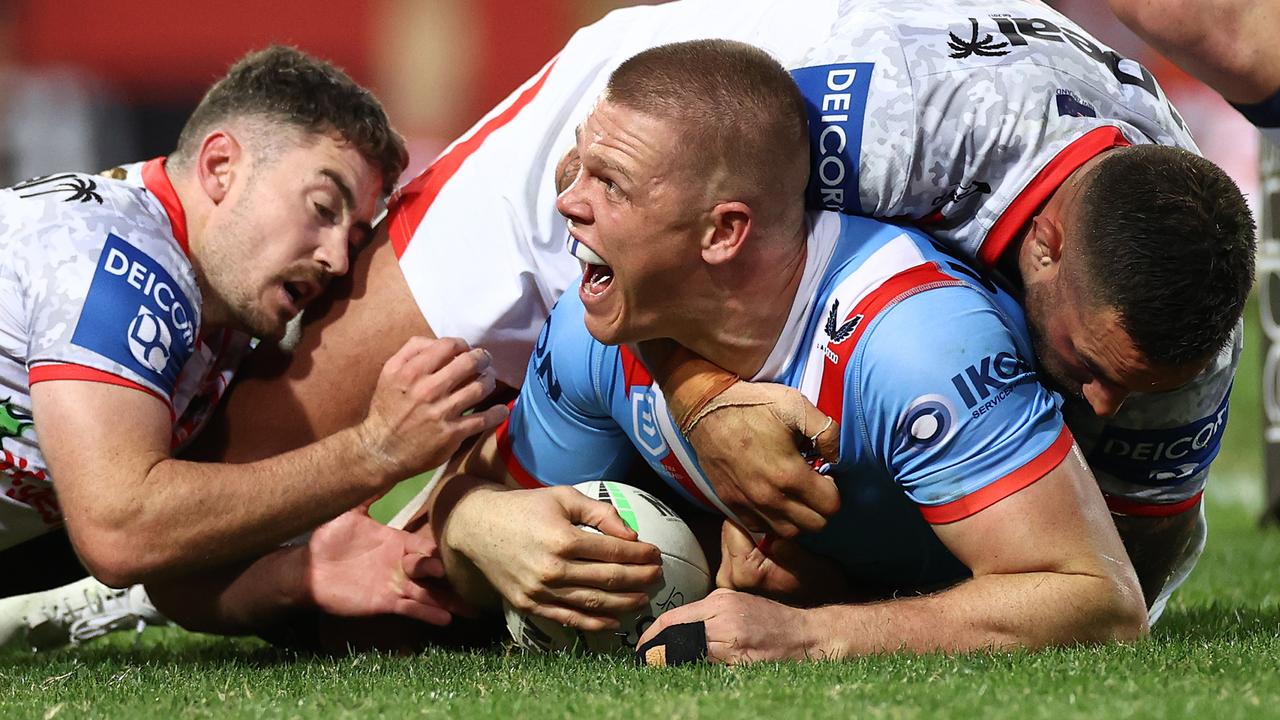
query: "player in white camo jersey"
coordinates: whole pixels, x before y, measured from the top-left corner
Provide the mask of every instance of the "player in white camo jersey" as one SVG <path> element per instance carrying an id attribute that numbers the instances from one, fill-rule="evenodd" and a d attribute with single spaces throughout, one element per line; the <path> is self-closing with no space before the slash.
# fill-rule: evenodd
<path id="1" fill-rule="evenodd" d="M 792 70 L 813 108 L 815 205 L 834 204 L 845 211 L 910 218 L 989 268 L 1016 254 L 1032 230 L 1053 229 L 1058 239 L 1043 260 L 1046 273 L 1059 270 L 1074 249 L 1062 241 L 1077 222 L 1070 202 L 1098 161 L 1129 146 L 1158 143 L 1194 151 L 1194 144 L 1149 72 L 1107 48 L 1044 4 L 1007 0 L 932 2 L 866 2 L 746 0 L 726 14 L 723 3 L 687 1 L 618 11 L 576 34 L 557 57 L 443 153 L 428 170 L 400 190 L 381 228 L 387 240 L 355 266 L 353 287 L 304 336 L 293 363 L 282 373 L 269 357 L 227 405 L 225 458 L 245 461 L 299 445 L 354 420 L 375 382 L 374 366 L 403 336 L 453 332 L 492 349 L 499 378 L 515 384 L 538 327 L 556 297 L 579 280 L 582 271 L 562 249 L 568 233 L 554 209 L 555 181 L 572 175 L 572 136 L 612 69 L 636 52 L 668 41 L 721 36 L 762 46 Z M 1171 537 L 1151 536 L 1148 526 L 1124 534 L 1158 556 L 1144 574 L 1151 601 L 1196 538 L 1199 492 L 1221 431 L 1221 407 L 1236 359 L 1228 347 L 1189 391 L 1131 399 L 1113 420 L 1103 421 L 1134 388 L 1116 380 L 1116 358 L 1081 357 L 1076 348 L 1098 338 L 1079 304 L 1058 301 L 1030 308 L 1031 322 L 1044 330 L 1045 365 L 1071 371 L 1067 390 L 1089 398 L 1074 415 L 1080 441 L 1117 508 L 1132 513 L 1117 522 L 1151 525 L 1139 512 L 1177 513 Z M 778 403 L 771 398 L 761 406 L 711 413 L 690 436 L 718 492 L 748 526 L 788 534 L 820 528 L 839 503 L 835 490 L 794 454 L 794 432 L 771 419 Z M 1236 232 L 1223 313 L 1238 316 L 1251 271 L 1237 236 Z M 1239 193 L 1228 181 L 1208 193 L 1239 210 Z M 1195 443 L 1195 461 L 1153 456 L 1156 445 L 1182 452 Z M 791 418 L 801 435 L 822 429 L 812 413 Z M 756 433 L 752 453 L 740 452 L 744 428 Z M 1108 469 L 1138 467 L 1138 483 Z M 1014 283 L 1024 280 L 1016 263 L 1005 266 Z M 310 423 L 289 422 L 300 404 Z M 983 389 L 976 405 L 990 401 Z"/>
<path id="2" fill-rule="evenodd" d="M 189 121 L 173 154 L 96 176 L 69 173 L 40 178 L 0 191 L 0 364 L 3 464 L 0 468 L 0 547 L 7 570 L 0 592 L 11 595 L 47 587 L 53 560 L 32 543 L 63 525 L 85 566 L 107 584 L 123 585 L 259 554 L 340 515 L 291 553 L 298 600 L 359 614 L 399 612 L 432 623 L 449 619 L 422 581 L 440 572 L 431 542 L 374 523 L 362 510 L 349 511 L 401 479 L 444 461 L 467 435 L 495 425 L 506 411 L 463 415 L 492 389 L 485 353 L 456 340 L 412 339 L 389 363 L 363 422 L 298 452 L 245 466 L 192 463 L 170 457 L 196 431 L 224 390 L 251 337 L 279 340 L 288 321 L 348 268 L 350 252 L 368 241 L 374 214 L 406 163 L 406 152 L 376 100 L 341 71 L 291 48 L 275 47 L 245 57 L 210 90 Z M 357 597 L 327 592 L 329 575 L 376 588 Z"/>

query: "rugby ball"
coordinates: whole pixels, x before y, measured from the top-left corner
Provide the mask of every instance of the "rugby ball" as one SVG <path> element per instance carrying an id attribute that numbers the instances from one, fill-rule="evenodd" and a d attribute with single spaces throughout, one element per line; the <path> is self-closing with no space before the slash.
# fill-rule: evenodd
<path id="1" fill-rule="evenodd" d="M 640 540 L 655 545 L 661 550 L 662 580 L 649 590 L 649 606 L 620 619 L 621 627 L 614 631 L 585 632 L 565 627 L 546 619 L 524 614 L 504 602 L 504 611 L 507 627 L 516 644 L 527 650 L 545 652 L 572 650 L 594 653 L 608 653 L 634 648 L 640 636 L 662 612 L 703 598 L 710 591 L 711 579 L 706 558 L 691 530 L 679 516 L 660 500 L 643 490 L 614 481 L 590 481 L 577 484 L 573 488 L 592 498 L 613 504 L 624 522 L 638 534 Z M 583 527 L 583 531 L 598 532 L 595 528 Z"/>

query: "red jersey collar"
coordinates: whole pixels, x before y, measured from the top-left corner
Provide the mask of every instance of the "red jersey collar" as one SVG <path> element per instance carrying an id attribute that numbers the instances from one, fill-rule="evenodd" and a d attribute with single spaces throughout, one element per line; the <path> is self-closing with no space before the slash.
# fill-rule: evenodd
<path id="1" fill-rule="evenodd" d="M 170 179 L 164 167 L 165 157 L 161 156 L 147 161 L 143 165 L 141 171 L 144 186 L 159 199 L 170 221 L 174 237 L 185 254 L 190 256 L 185 213 Z"/>
<path id="2" fill-rule="evenodd" d="M 1004 252 L 1038 210 L 1072 173 L 1092 158 L 1111 148 L 1126 146 L 1130 144 L 1118 128 L 1111 126 L 1103 126 L 1090 131 L 1073 141 L 1046 164 L 1009 205 L 992 226 L 978 253 L 978 259 L 984 267 L 994 267 Z"/>

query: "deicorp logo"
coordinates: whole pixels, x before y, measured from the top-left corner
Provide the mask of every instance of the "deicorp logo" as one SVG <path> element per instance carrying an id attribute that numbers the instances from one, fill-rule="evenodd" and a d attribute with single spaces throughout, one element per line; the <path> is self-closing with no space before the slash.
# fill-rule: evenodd
<path id="1" fill-rule="evenodd" d="M 191 303 L 165 269 L 150 256 L 115 235 L 109 235 L 102 252 L 72 342 L 125 366 L 171 393 L 179 371 L 194 349 L 195 341 L 194 311 Z"/>
<path id="2" fill-rule="evenodd" d="M 874 63 L 843 63 L 795 69 L 792 74 L 804 97 L 807 111 L 811 145 L 811 175 L 807 196 L 809 206 L 828 210 L 861 212 L 858 188 L 860 152 L 865 109 Z"/>
<path id="3" fill-rule="evenodd" d="M 1151 430 L 1131 430 L 1110 425 L 1106 426 L 1087 458 L 1091 467 L 1131 483 L 1154 486 L 1178 485 L 1206 470 L 1219 451 L 1228 416 L 1227 396 L 1212 414 L 1182 426 Z"/>

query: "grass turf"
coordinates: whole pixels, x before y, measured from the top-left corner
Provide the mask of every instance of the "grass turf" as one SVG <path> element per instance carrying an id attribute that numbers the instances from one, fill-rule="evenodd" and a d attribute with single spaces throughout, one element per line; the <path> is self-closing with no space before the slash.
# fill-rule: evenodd
<path id="1" fill-rule="evenodd" d="M 362 718 L 384 716 L 468 718 L 473 717 L 625 718 L 686 717 L 1034 718 L 1083 717 L 1251 718 L 1280 716 L 1280 532 L 1257 529 L 1262 500 L 1258 351 L 1255 343 L 1246 354 L 1236 385 L 1228 433 L 1207 498 L 1211 537 L 1202 561 L 1149 639 L 1132 646 L 1054 650 L 1035 654 L 977 654 L 955 657 L 882 656 L 848 662 L 727 668 L 637 669 L 621 658 L 533 657 L 500 649 L 464 652 L 434 650 L 410 659 L 372 654 L 340 659 L 300 656 L 272 649 L 257 641 L 214 638 L 152 628 L 136 639 L 123 633 L 79 648 L 38 655 L 11 650 L 0 655 L 0 718 L 160 717 Z"/>

